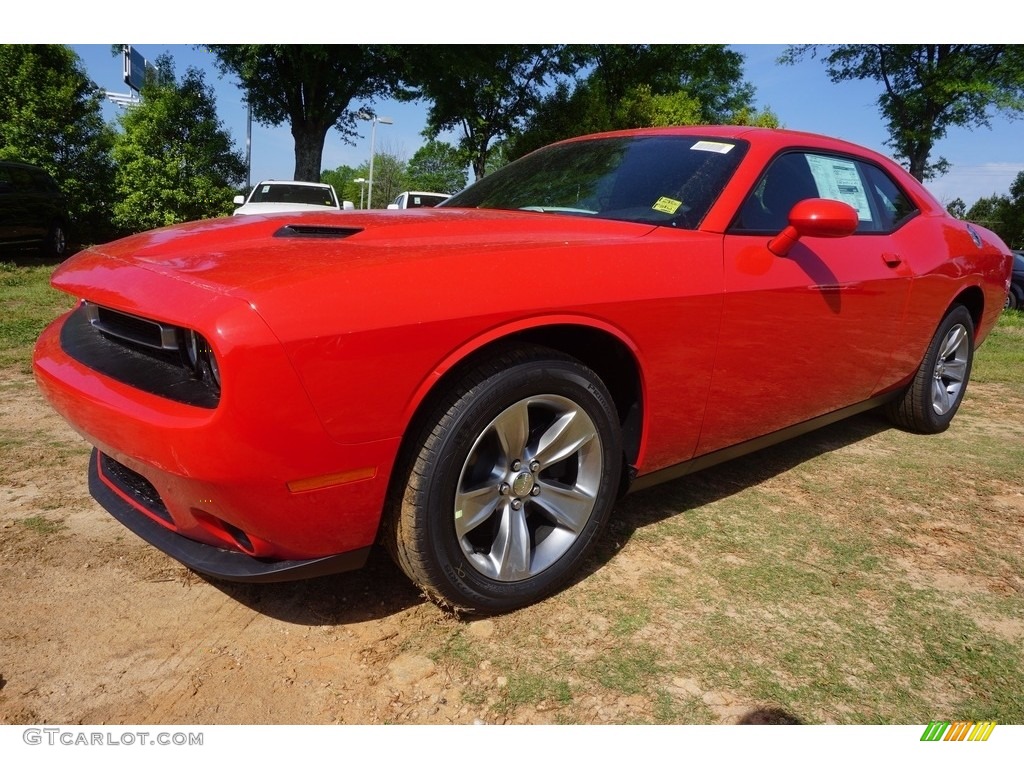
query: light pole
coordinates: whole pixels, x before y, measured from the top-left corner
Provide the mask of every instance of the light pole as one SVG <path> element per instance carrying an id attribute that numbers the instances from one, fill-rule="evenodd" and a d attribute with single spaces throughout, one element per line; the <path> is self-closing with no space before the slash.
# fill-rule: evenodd
<path id="1" fill-rule="evenodd" d="M 363 112 L 359 112 L 357 117 L 371 122 L 371 147 L 368 179 L 367 182 L 368 186 L 366 208 L 368 209 L 372 208 L 373 176 L 375 145 L 375 130 L 377 123 L 388 125 L 393 124 L 393 120 L 389 117 L 380 117 Z"/>
<path id="2" fill-rule="evenodd" d="M 247 97 L 247 125 L 246 148 L 247 180 L 247 190 L 252 191 L 251 178 L 251 171 L 252 167 L 251 156 L 252 130 L 252 119 L 251 96 L 251 91 Z"/>
<path id="3" fill-rule="evenodd" d="M 358 184 L 360 187 L 360 210 L 364 209 L 363 208 L 364 190 L 367 179 L 360 177 L 353 179 L 353 182 Z"/>

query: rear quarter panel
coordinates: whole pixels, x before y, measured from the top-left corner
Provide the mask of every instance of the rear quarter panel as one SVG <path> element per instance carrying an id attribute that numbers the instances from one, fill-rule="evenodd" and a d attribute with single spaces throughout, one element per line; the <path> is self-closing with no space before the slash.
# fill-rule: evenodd
<path id="1" fill-rule="evenodd" d="M 884 388 L 912 376 L 923 357 L 928 344 L 946 311 L 965 291 L 974 290 L 983 297 L 981 314 L 976 323 L 976 342 L 982 342 L 996 322 L 1002 309 L 1006 268 L 1005 245 L 992 233 L 979 227 L 973 227 L 982 239 L 980 248 L 971 236 L 966 223 L 941 214 L 927 214 L 916 217 L 893 235 L 911 279 L 901 343 L 895 353 L 890 381 L 881 383 Z"/>

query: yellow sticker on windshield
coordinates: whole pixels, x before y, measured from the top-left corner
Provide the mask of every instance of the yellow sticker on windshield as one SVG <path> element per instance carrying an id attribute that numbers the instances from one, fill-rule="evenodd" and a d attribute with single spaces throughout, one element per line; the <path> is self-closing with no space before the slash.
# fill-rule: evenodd
<path id="1" fill-rule="evenodd" d="M 682 202 L 668 197 L 661 197 L 652 205 L 653 210 L 668 214 L 675 214 L 682 204 Z"/>

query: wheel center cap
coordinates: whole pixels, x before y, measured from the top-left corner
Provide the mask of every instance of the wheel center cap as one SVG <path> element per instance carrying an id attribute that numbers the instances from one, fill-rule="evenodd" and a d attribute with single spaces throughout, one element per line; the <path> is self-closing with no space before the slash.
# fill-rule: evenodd
<path id="1" fill-rule="evenodd" d="M 521 497 L 528 495 L 534 486 L 534 480 L 531 473 L 523 472 L 516 476 L 512 484 L 512 489 L 514 496 Z"/>

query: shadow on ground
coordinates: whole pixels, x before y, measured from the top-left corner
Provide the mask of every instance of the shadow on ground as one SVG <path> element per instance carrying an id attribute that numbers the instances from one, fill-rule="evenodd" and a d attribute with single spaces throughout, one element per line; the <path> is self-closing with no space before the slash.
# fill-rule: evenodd
<path id="1" fill-rule="evenodd" d="M 627 496 L 618 503 L 612 513 L 612 519 L 593 555 L 575 580 L 583 580 L 608 563 L 637 530 L 692 511 L 726 498 L 788 471 L 811 459 L 851 445 L 893 428 L 890 422 L 877 412 L 861 414 L 778 444 L 661 485 Z"/>
<path id="2" fill-rule="evenodd" d="M 366 565 L 360 570 L 299 581 L 264 584 L 245 584 L 206 579 L 215 588 L 253 610 L 272 618 L 298 625 L 312 626 L 341 625 L 378 620 L 399 613 L 424 602 L 425 598 L 392 561 L 382 547 L 375 547 Z"/>

